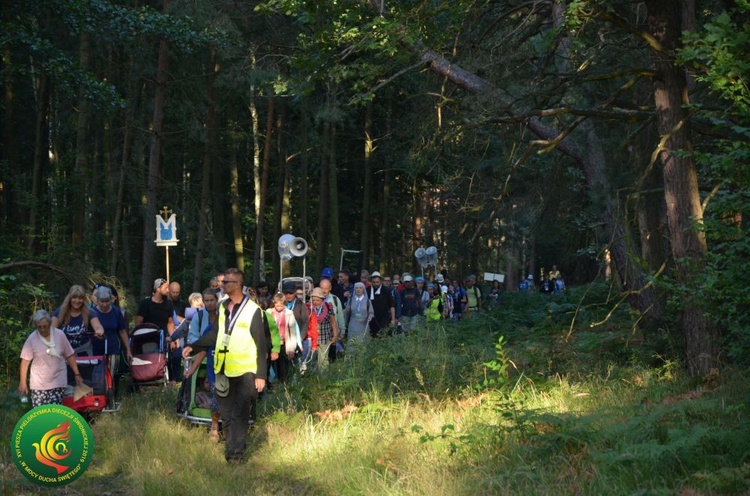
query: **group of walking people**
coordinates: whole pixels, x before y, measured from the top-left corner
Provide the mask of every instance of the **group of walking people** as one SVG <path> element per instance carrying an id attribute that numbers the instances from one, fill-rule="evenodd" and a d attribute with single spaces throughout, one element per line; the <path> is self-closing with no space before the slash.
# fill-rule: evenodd
<path id="1" fill-rule="evenodd" d="M 152 323 L 167 331 L 173 351 L 172 378 L 186 379 L 195 373 L 203 359 L 207 359 L 208 402 L 212 413 L 210 439 L 218 441 L 221 433 L 226 441 L 225 458 L 233 463 L 243 458 L 248 424 L 252 422 L 258 397 L 269 387 L 269 380 L 283 384 L 293 372 L 304 376 L 310 368 L 323 371 L 342 355 L 344 341 L 347 355 L 356 356 L 373 339 L 402 332 L 412 332 L 444 319 L 456 319 L 499 305 L 501 294 L 499 284 L 494 284 L 485 298 L 474 275 L 453 280 L 441 272 L 430 278 L 408 274 L 383 275 L 363 269 L 355 282 L 348 270 L 324 269 L 317 284 L 310 278 L 290 278 L 281 282 L 277 291 L 272 292 L 264 282 L 257 289 L 246 286 L 243 271 L 232 268 L 217 275 L 202 293 L 192 293 L 186 302 L 181 301 L 179 283 L 158 279 L 154 281 L 153 294 L 140 302 L 134 324 Z M 116 288 L 98 283 L 88 295 L 81 286 L 73 285 L 58 309 L 51 315 L 44 310 L 37 311 L 33 318 L 36 329 L 28 338 L 21 353 L 19 394 L 26 396 L 30 390 L 32 406 L 49 403 L 61 403 L 70 379 L 67 366 L 78 384 L 82 381 L 75 360 L 76 355 L 108 355 L 113 377 L 117 377 L 120 357 L 130 364 L 132 357 L 128 337 L 127 315 L 118 302 Z"/>
<path id="2" fill-rule="evenodd" d="M 95 285 L 89 299 L 82 285 L 73 285 L 62 303 L 51 316 L 45 309 L 36 310 L 32 318 L 35 329 L 26 340 L 21 351 L 18 393 L 26 401 L 30 395 L 31 406 L 62 402 L 69 380 L 66 363 L 69 367 L 77 384 L 81 384 L 81 377 L 75 359 L 76 355 L 109 355 L 112 373 L 118 369 L 122 346 L 127 362 L 132 360 L 124 311 L 117 305 L 115 289 L 105 285 Z"/>

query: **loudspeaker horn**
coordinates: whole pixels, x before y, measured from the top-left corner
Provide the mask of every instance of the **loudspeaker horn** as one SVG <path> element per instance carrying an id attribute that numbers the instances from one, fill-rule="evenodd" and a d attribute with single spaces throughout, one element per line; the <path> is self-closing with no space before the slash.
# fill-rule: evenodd
<path id="1" fill-rule="evenodd" d="M 423 247 L 419 247 L 421 248 L 416 249 L 414 253 L 415 258 L 417 259 L 417 263 L 423 268 L 427 266 L 428 264 L 427 256 L 426 251 Z"/>
<path id="2" fill-rule="evenodd" d="M 292 256 L 299 257 L 304 257 L 308 250 L 308 245 L 307 241 L 303 238 L 299 237 L 295 237 L 293 241 L 291 242 L 289 250 Z"/>
<path id="3" fill-rule="evenodd" d="M 427 264 L 436 267 L 438 262 L 438 249 L 434 246 L 429 246 L 425 251 L 427 262 Z"/>
<path id="4" fill-rule="evenodd" d="M 291 252 L 291 247 L 293 243 L 297 238 L 291 234 L 284 234 L 279 238 L 278 243 L 278 252 L 280 257 L 282 261 L 289 261 L 293 258 L 293 254 Z"/>

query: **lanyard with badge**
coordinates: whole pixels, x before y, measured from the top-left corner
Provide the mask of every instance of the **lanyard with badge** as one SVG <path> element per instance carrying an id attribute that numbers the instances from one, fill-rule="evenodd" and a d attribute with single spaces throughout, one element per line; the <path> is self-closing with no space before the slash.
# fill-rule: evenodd
<path id="1" fill-rule="evenodd" d="M 225 308 L 225 322 L 224 320 L 225 328 L 225 334 L 222 341 L 223 353 L 227 352 L 230 339 L 237 320 L 244 307 L 249 300 L 248 296 L 244 296 L 242 301 L 239 305 L 239 309 L 237 304 L 234 305 L 230 311 L 228 303 Z"/>

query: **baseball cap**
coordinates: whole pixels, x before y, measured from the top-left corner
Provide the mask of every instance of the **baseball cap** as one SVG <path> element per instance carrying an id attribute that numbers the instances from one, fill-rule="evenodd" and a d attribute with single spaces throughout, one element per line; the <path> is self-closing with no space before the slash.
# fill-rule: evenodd
<path id="1" fill-rule="evenodd" d="M 321 275 L 322 278 L 332 278 L 334 274 L 333 269 L 329 267 L 327 267 L 323 269 Z"/>
<path id="2" fill-rule="evenodd" d="M 292 294 L 296 293 L 296 286 L 294 282 L 290 281 L 285 281 L 282 285 L 282 292 L 286 294 L 292 293 Z"/>
<path id="3" fill-rule="evenodd" d="M 403 278 L 403 282 L 407 282 L 412 281 L 414 280 L 412 276 L 407 274 Z"/>
<path id="4" fill-rule="evenodd" d="M 154 289 L 155 290 L 159 289 L 162 285 L 167 283 L 168 282 L 164 279 L 162 278 L 158 278 L 154 280 L 153 290 Z"/>
<path id="5" fill-rule="evenodd" d="M 436 282 L 441 283 L 445 282 L 444 281 L 444 276 L 442 274 L 438 274 L 436 277 Z"/>

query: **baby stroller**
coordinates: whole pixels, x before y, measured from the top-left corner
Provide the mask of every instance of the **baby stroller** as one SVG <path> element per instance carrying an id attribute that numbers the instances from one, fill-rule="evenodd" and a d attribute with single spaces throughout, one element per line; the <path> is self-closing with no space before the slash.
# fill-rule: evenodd
<path id="1" fill-rule="evenodd" d="M 92 393 L 75 400 L 74 394 L 76 386 L 75 378 L 70 374 L 68 378 L 68 385 L 62 404 L 80 413 L 111 412 L 119 411 L 121 404 L 115 401 L 113 382 L 107 356 L 76 356 L 76 362 L 84 383 L 92 389 Z"/>
<path id="2" fill-rule="evenodd" d="M 133 359 L 130 365 L 131 378 L 135 387 L 139 385 L 159 384 L 166 385 L 169 378 L 167 365 L 169 354 L 169 350 L 165 340 L 165 331 L 153 324 L 145 323 L 135 327 L 130 338 L 130 346 Z"/>
<path id="3" fill-rule="evenodd" d="M 205 391 L 203 385 L 207 377 L 207 360 L 205 357 L 196 371 L 188 380 L 184 380 L 178 392 L 177 401 L 177 415 L 196 425 L 200 425 L 211 426 L 211 411 L 209 406 L 208 408 L 201 401 L 197 401 L 197 394 L 202 391 L 210 396 L 210 391 Z"/>

